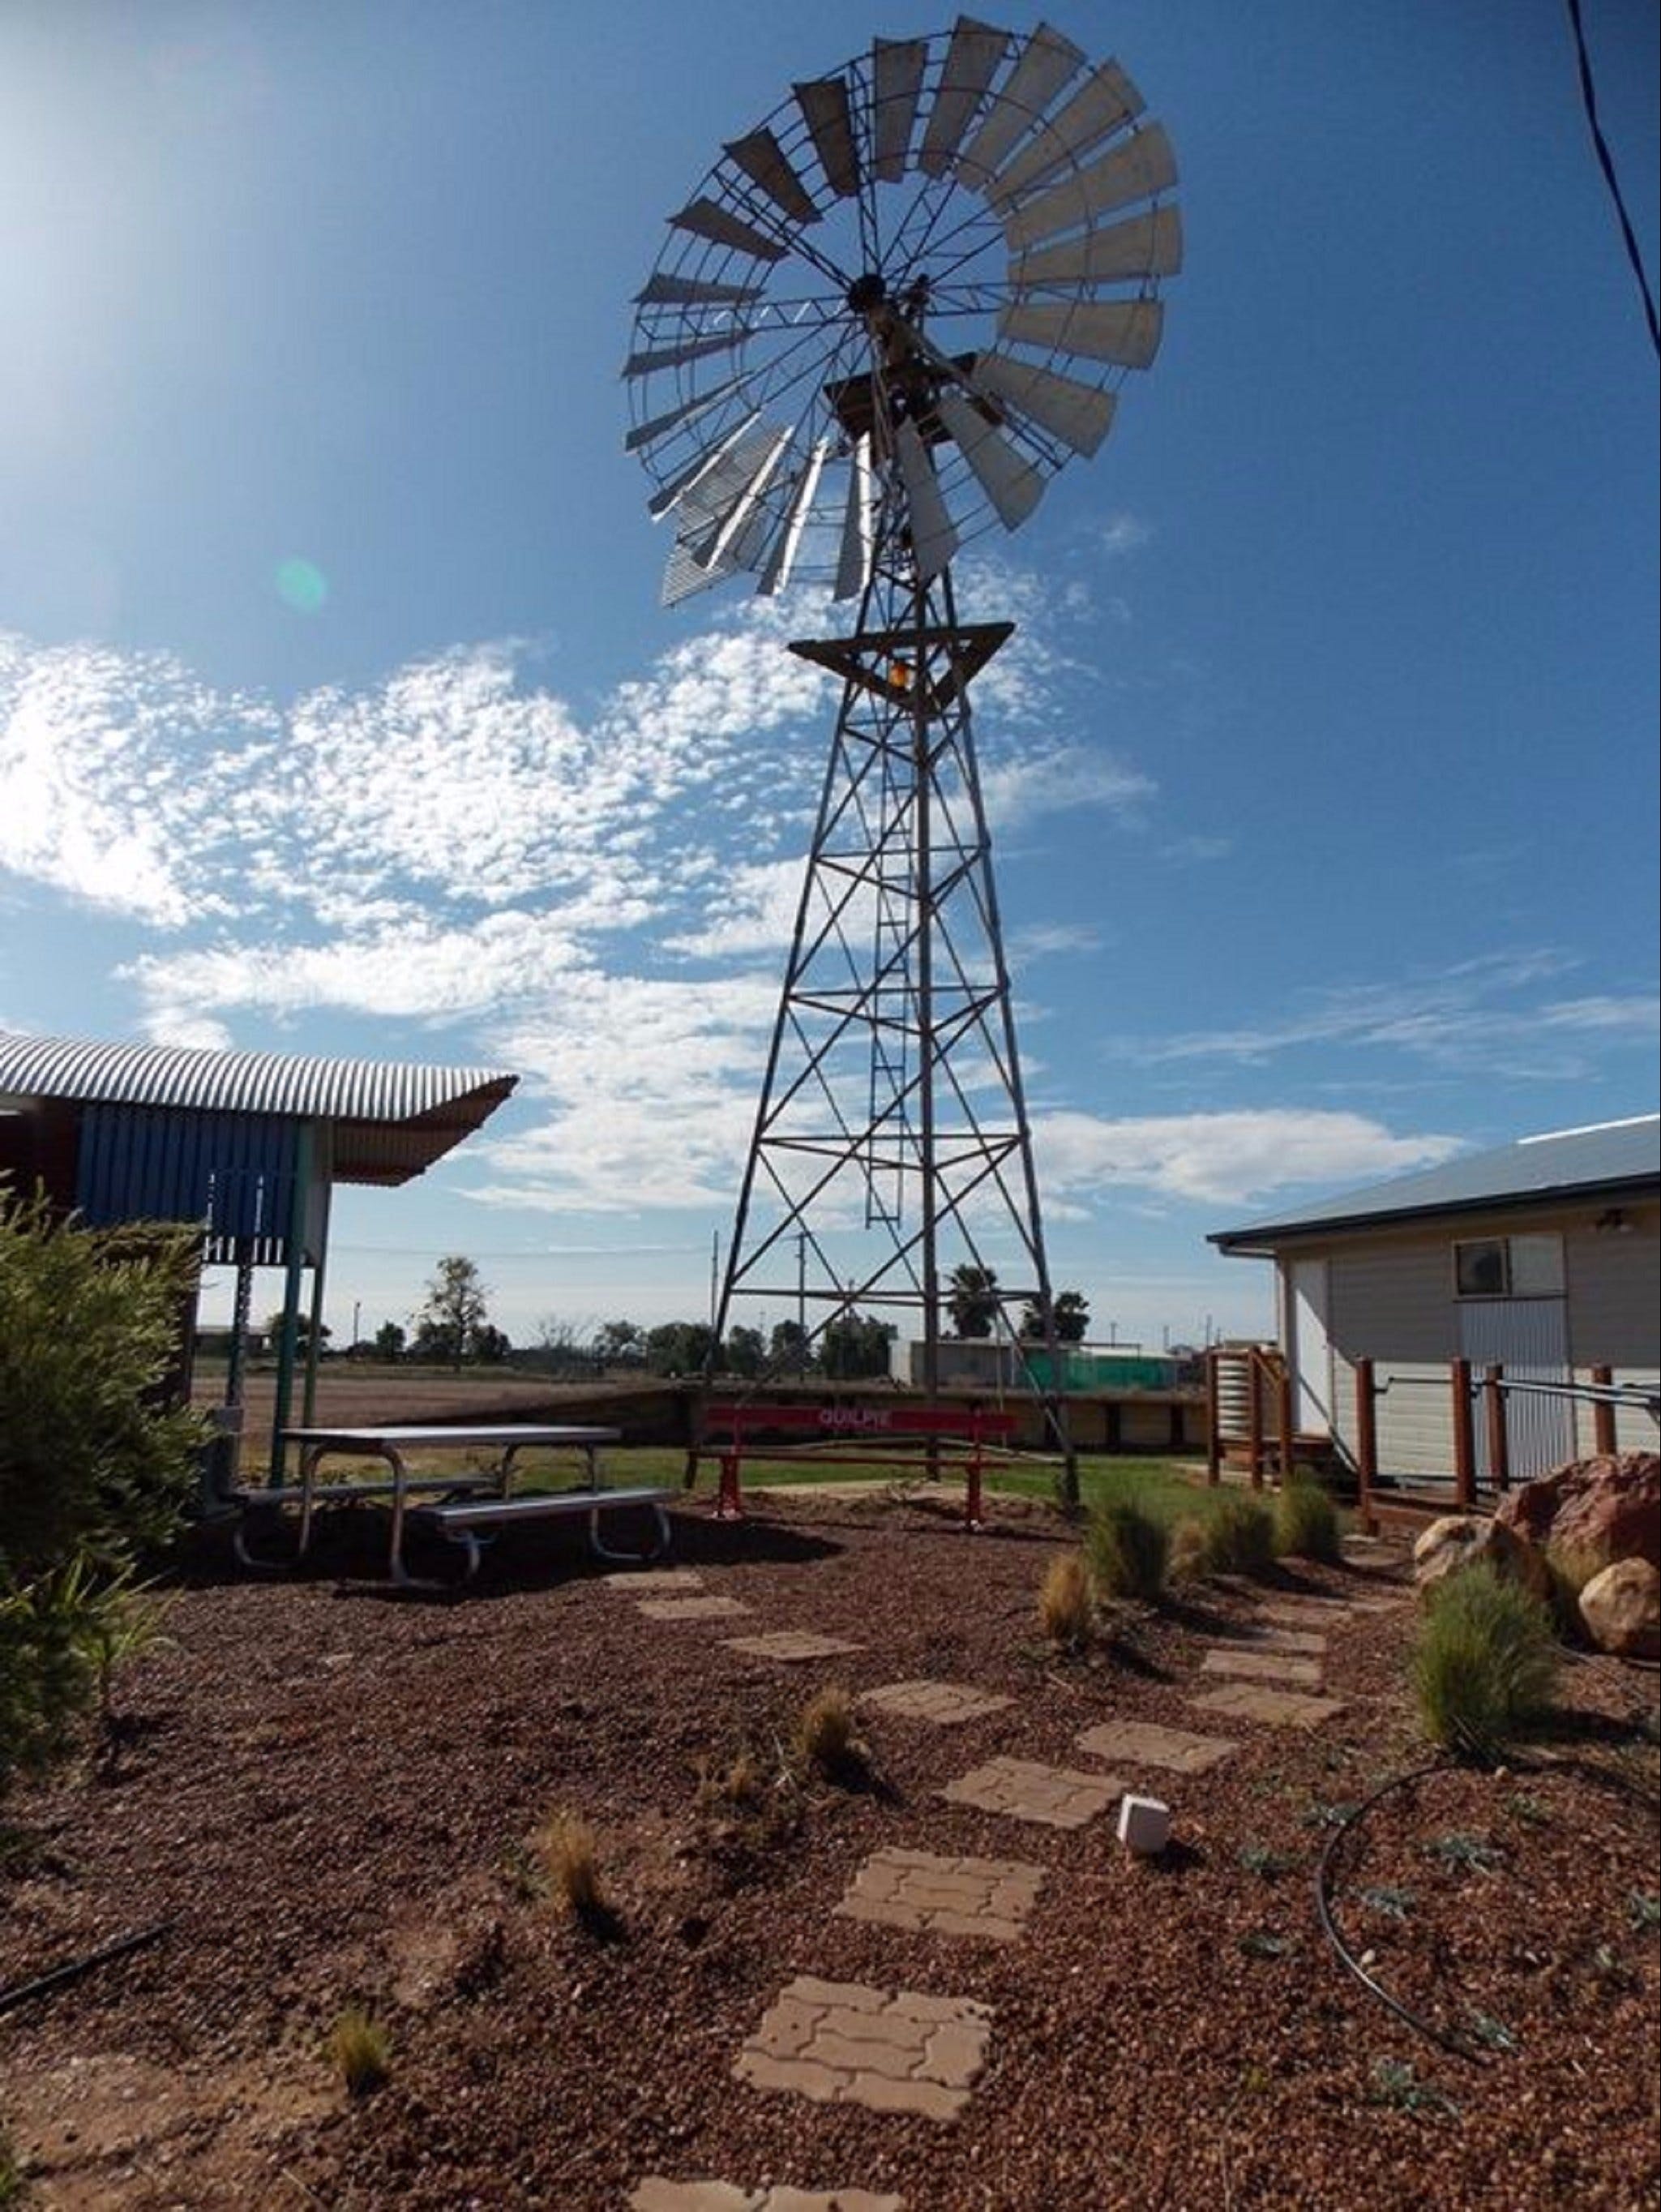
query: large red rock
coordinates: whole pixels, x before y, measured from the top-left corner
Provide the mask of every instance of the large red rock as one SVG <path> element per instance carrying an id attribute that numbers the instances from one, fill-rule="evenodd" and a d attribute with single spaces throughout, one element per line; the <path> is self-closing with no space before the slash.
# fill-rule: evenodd
<path id="1" fill-rule="evenodd" d="M 1569 1462 L 1507 1495 L 1496 1509 L 1496 1519 L 1537 1545 L 1597 1553 L 1610 1562 L 1640 1558 L 1661 1571 L 1661 1455 L 1646 1451 L 1597 1456 Z"/>
<path id="2" fill-rule="evenodd" d="M 1581 1590 L 1579 1601 L 1580 1613 L 1591 1638 L 1600 1650 L 1628 1657 L 1653 1661 L 1661 1658 L 1661 1573 L 1643 1559 L 1627 1559 L 1614 1563 L 1592 1577 Z"/>

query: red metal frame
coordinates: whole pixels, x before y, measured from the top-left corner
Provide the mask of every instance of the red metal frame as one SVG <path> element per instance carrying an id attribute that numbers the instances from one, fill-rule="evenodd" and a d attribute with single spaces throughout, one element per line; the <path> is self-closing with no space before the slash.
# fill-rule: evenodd
<path id="1" fill-rule="evenodd" d="M 815 1431 L 831 1441 L 854 1443 L 865 1437 L 900 1437 L 922 1440 L 945 1437 L 966 1441 L 972 1446 L 964 1467 L 966 1479 L 965 1524 L 973 1529 L 982 1523 L 984 1468 L 987 1445 L 1006 1444 L 1019 1426 L 1017 1414 L 973 1407 L 770 1405 L 753 1404 L 718 1409 L 708 1419 L 704 1437 L 694 1449 L 694 1457 L 717 1456 L 720 1473 L 713 1517 L 724 1521 L 744 1518 L 739 1474 L 748 1443 L 760 1431 L 779 1429 Z M 844 1449 L 811 1452 L 815 1464 L 884 1464 L 891 1455 Z M 803 1448 L 787 1443 L 768 1456 L 794 1457 Z"/>

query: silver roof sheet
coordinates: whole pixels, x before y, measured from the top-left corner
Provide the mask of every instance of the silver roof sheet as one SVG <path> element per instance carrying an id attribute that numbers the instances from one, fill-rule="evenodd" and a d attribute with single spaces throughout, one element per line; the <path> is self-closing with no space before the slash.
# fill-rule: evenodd
<path id="1" fill-rule="evenodd" d="M 1226 1250 L 1253 1250 L 1300 1234 L 1435 1214 L 1522 1204 L 1537 1198 L 1591 1195 L 1615 1188 L 1661 1182 L 1661 1116 L 1649 1115 L 1530 1138 L 1410 1175 L 1350 1190 L 1290 1216 L 1265 1219 L 1210 1234 L 1209 1241 Z"/>
<path id="2" fill-rule="evenodd" d="M 256 1114 L 334 1124 L 334 1180 L 397 1184 L 412 1178 L 478 1128 L 518 1085 L 518 1075 L 497 1070 L 330 1059 L 134 1043 L 121 1044 L 0 1032 L 0 1101 L 39 1099 L 202 1111 Z"/>

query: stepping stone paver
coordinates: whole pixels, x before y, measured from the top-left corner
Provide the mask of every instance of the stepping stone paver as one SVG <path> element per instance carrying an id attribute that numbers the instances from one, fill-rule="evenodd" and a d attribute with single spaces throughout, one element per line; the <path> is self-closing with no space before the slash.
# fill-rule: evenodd
<path id="1" fill-rule="evenodd" d="M 1326 1635 L 1311 1628 L 1277 1626 L 1261 1627 L 1252 1625 L 1241 1627 L 1237 1632 L 1243 1647 L 1265 1651 L 1313 1656 L 1325 1655 L 1329 1646 Z"/>
<path id="2" fill-rule="evenodd" d="M 749 1655 L 787 1663 L 796 1663 L 855 1652 L 864 1647 L 848 1641 L 809 1632 L 785 1630 L 748 1638 L 724 1639 L 726 1648 Z"/>
<path id="3" fill-rule="evenodd" d="M 649 2177 L 639 2185 L 628 2199 L 630 2212 L 903 2212 L 903 2200 L 897 2196 L 876 2194 L 862 2190 L 812 2191 L 782 2186 L 747 2190 L 714 2179 L 680 2183 L 660 2177 Z"/>
<path id="4" fill-rule="evenodd" d="M 1015 1941 L 1043 1884 L 1044 1869 L 1024 1863 L 948 1856 L 891 1846 L 875 1852 L 858 1872 L 853 1884 L 835 1911 L 841 1917 L 931 1933 L 983 1937 L 1004 1942 Z"/>
<path id="5" fill-rule="evenodd" d="M 1104 1758 L 1191 1775 L 1201 1773 L 1232 1755 L 1239 1747 L 1236 1742 L 1144 1723 L 1116 1721 L 1102 1723 L 1082 1733 L 1076 1740 L 1080 1748 Z"/>
<path id="6" fill-rule="evenodd" d="M 1266 1724 L 1313 1729 L 1344 1709 L 1344 1700 L 1248 1682 L 1237 1682 L 1190 1700 L 1197 1709 L 1235 1719 L 1260 1722 Z"/>
<path id="7" fill-rule="evenodd" d="M 1056 1828 L 1074 1829 L 1085 1825 L 1123 1794 L 1127 1785 L 1118 1778 L 1054 1767 L 1032 1761 L 1006 1757 L 995 1759 L 945 1786 L 938 1794 L 949 1802 Z"/>
<path id="8" fill-rule="evenodd" d="M 740 2053 L 733 2072 L 755 2087 L 793 2092 L 817 2101 L 855 2102 L 876 2110 L 908 2112 L 944 2121 L 960 2112 L 985 2061 L 991 2021 L 991 2008 L 971 1999 L 902 1992 L 799 1977 L 784 1990 Z"/>
<path id="9" fill-rule="evenodd" d="M 703 1577 L 697 1571 L 682 1568 L 646 1569 L 610 1572 L 602 1577 L 607 1587 L 648 1595 L 700 1591 L 705 1588 Z"/>
<path id="10" fill-rule="evenodd" d="M 916 1680 L 887 1685 L 864 1693 L 858 1702 L 906 1717 L 919 1719 L 942 1725 L 954 1725 L 1006 1707 L 1014 1701 L 1007 1696 L 954 1683 L 926 1680 Z"/>
<path id="11" fill-rule="evenodd" d="M 1242 1647 L 1225 1649 L 1214 1646 L 1204 1652 L 1200 1662 L 1202 1673 L 1228 1675 L 1268 1683 L 1317 1689 L 1322 1685 L 1323 1670 L 1318 1660 L 1270 1651 L 1254 1651 Z"/>
<path id="12" fill-rule="evenodd" d="M 740 1601 L 726 1596 L 706 1595 L 700 1596 L 671 1597 L 642 1601 L 638 1608 L 642 1616 L 651 1620 L 666 1622 L 689 1622 L 749 1614 L 753 1608 Z"/>

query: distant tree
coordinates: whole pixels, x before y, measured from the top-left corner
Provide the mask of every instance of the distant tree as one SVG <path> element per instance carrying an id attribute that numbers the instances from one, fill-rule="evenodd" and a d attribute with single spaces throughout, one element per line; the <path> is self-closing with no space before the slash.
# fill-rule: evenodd
<path id="1" fill-rule="evenodd" d="M 642 1364 L 645 1359 L 646 1345 L 646 1334 L 639 1326 L 626 1319 L 617 1319 L 603 1323 L 592 1339 L 592 1355 L 603 1366 Z"/>
<path id="2" fill-rule="evenodd" d="M 799 1322 L 785 1320 L 773 1325 L 768 1347 L 768 1364 L 779 1372 L 797 1374 L 807 1372 L 811 1364 L 811 1348 L 808 1333 Z"/>
<path id="3" fill-rule="evenodd" d="M 486 1322 L 488 1294 L 475 1262 L 461 1255 L 442 1257 L 427 1286 L 427 1299 L 417 1318 L 414 1356 L 430 1360 L 442 1359 L 457 1368 L 475 1353 L 476 1337 Z"/>
<path id="4" fill-rule="evenodd" d="M 897 1333 L 895 1326 L 854 1312 L 834 1317 L 821 1331 L 818 1346 L 818 1363 L 823 1373 L 831 1379 L 844 1380 L 888 1376 L 890 1370 L 890 1346 Z"/>
<path id="5" fill-rule="evenodd" d="M 1082 1343 L 1087 1334 L 1089 1317 L 1088 1302 L 1082 1294 L 1074 1291 L 1064 1291 L 1057 1294 L 1052 1306 L 1056 1338 L 1061 1343 Z M 1036 1299 L 1028 1300 L 1019 1328 L 1022 1340 L 1042 1342 L 1045 1334 L 1041 1307 Z"/>
<path id="6" fill-rule="evenodd" d="M 512 1348 L 510 1338 L 503 1330 L 488 1322 L 482 1322 L 474 1329 L 470 1341 L 470 1357 L 482 1364 L 502 1364 L 507 1360 Z"/>
<path id="7" fill-rule="evenodd" d="M 281 1338 L 284 1318 L 282 1309 L 273 1310 L 264 1326 L 264 1333 L 269 1341 L 275 1345 Z M 297 1314 L 295 1318 L 296 1344 L 303 1349 L 309 1340 L 311 1330 L 311 1316 L 303 1311 Z M 332 1335 L 332 1329 L 325 1323 L 321 1326 L 319 1332 L 319 1346 L 326 1345 Z"/>
<path id="8" fill-rule="evenodd" d="M 767 1357 L 766 1341 L 759 1329 L 738 1325 L 730 1329 L 725 1340 L 724 1364 L 729 1372 L 743 1379 L 752 1379 L 761 1375 L 765 1368 Z"/>
<path id="9" fill-rule="evenodd" d="M 1000 1309 L 995 1271 L 971 1262 L 962 1262 L 952 1271 L 946 1305 L 955 1331 L 959 1338 L 984 1339 L 991 1336 Z"/>
<path id="10" fill-rule="evenodd" d="M 652 1373 L 667 1376 L 696 1375 L 703 1370 L 710 1349 L 712 1331 L 706 1323 L 674 1322 L 660 1325 L 648 1332 L 645 1340 L 646 1364 Z"/>
<path id="11" fill-rule="evenodd" d="M 373 1340 L 375 1355 L 379 1359 L 389 1364 L 396 1363 L 403 1357 L 407 1341 L 406 1331 L 397 1322 L 388 1320 L 378 1329 Z"/>

